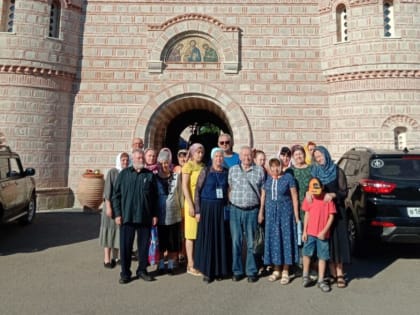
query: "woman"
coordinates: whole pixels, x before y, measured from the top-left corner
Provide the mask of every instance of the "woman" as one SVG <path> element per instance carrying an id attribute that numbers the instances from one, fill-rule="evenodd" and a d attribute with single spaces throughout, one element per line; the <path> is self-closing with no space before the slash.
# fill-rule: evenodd
<path id="1" fill-rule="evenodd" d="M 331 228 L 330 245 L 330 271 L 332 279 L 337 282 L 337 287 L 342 288 L 348 286 L 344 277 L 344 264 L 351 263 L 350 244 L 347 228 L 347 224 L 344 201 L 347 195 L 347 184 L 345 174 L 339 167 L 334 164 L 328 151 L 324 146 L 316 146 L 314 150 L 314 163 L 312 169 L 312 176 L 320 179 L 325 188 L 326 193 L 324 199 L 326 202 L 333 200 L 335 204 L 337 213 L 336 214 Z M 308 201 L 312 201 L 312 196 L 307 192 Z"/>
<path id="2" fill-rule="evenodd" d="M 196 276 L 201 276 L 201 274 L 198 270 L 194 268 L 194 257 L 193 253 L 194 249 L 194 245 L 197 235 L 197 222 L 195 218 L 194 196 L 198 177 L 204 166 L 202 162 L 204 155 L 204 146 L 198 143 L 191 144 L 188 154 L 187 161 L 182 168 L 182 189 L 185 197 L 184 202 L 185 233 L 185 239 L 187 258 L 187 273 Z"/>
<path id="3" fill-rule="evenodd" d="M 156 174 L 158 173 L 158 167 L 156 159 L 157 158 L 155 150 L 151 148 L 147 148 L 144 152 L 145 162 L 145 167 L 149 170 Z"/>
<path id="4" fill-rule="evenodd" d="M 168 274 L 173 274 L 178 254 L 181 248 L 180 244 L 181 222 L 182 196 L 181 177 L 180 173 L 171 172 L 171 152 L 166 148 L 162 148 L 157 158 L 158 164 L 158 172 L 157 177 L 159 217 L 158 222 L 158 234 L 160 255 L 160 259 L 158 269 L 162 275 L 165 271 L 165 253 L 167 253 L 166 257 L 168 258 L 167 269 Z"/>
<path id="5" fill-rule="evenodd" d="M 314 149 L 316 146 L 315 142 L 309 141 L 304 148 L 305 150 L 306 155 L 305 160 L 307 165 L 311 165 L 312 161 L 312 160 Z"/>
<path id="6" fill-rule="evenodd" d="M 127 168 L 129 164 L 129 157 L 128 153 L 124 152 L 117 155 L 117 160 L 116 167 L 109 170 L 106 178 L 104 190 L 104 204 L 102 212 L 100 231 L 99 238 L 101 246 L 104 248 L 104 268 L 115 268 L 118 259 L 119 237 L 119 227 L 114 223 L 112 205 L 111 203 L 112 195 L 115 183 L 118 175 L 121 170 Z"/>
<path id="7" fill-rule="evenodd" d="M 266 165 L 266 155 L 264 151 L 260 150 L 253 150 L 253 160 L 255 165 L 257 165 L 261 166 L 264 170 L 265 174 L 267 174 Z"/>
<path id="8" fill-rule="evenodd" d="M 231 268 L 230 263 L 228 259 L 226 233 L 224 226 L 224 207 L 227 203 L 228 179 L 228 170 L 223 167 L 223 150 L 220 148 L 213 148 L 211 155 L 212 165 L 202 170 L 198 178 L 195 195 L 195 209 L 196 217 L 199 222 L 197 240 L 195 246 L 195 267 L 202 272 L 204 276 L 203 281 L 209 283 L 216 279 L 221 279 L 228 275 Z"/>
<path id="9" fill-rule="evenodd" d="M 278 154 L 278 156 L 282 163 L 282 172 L 285 172 L 291 165 L 291 150 L 287 147 L 285 146 L 281 148 Z"/>
<path id="10" fill-rule="evenodd" d="M 289 266 L 297 263 L 299 259 L 297 243 L 297 237 L 296 224 L 299 220 L 298 211 L 298 201 L 295 181 L 291 174 L 282 172 L 282 162 L 276 158 L 272 158 L 269 162 L 270 173 L 264 185 L 261 196 L 261 204 L 258 221 L 261 224 L 265 216 L 265 238 L 264 261 L 265 265 L 274 265 L 274 270 L 268 281 L 272 282 L 280 279 L 280 283 L 284 285 L 290 283 L 289 272 Z"/>

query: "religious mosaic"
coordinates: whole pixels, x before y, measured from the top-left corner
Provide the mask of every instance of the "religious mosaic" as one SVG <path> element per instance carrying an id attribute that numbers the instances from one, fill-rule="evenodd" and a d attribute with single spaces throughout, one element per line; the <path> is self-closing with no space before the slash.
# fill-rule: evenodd
<path id="1" fill-rule="evenodd" d="M 175 43 L 169 51 L 166 60 L 168 62 L 218 62 L 219 60 L 218 55 L 216 49 L 212 46 L 208 40 L 198 37 L 189 37 Z"/>

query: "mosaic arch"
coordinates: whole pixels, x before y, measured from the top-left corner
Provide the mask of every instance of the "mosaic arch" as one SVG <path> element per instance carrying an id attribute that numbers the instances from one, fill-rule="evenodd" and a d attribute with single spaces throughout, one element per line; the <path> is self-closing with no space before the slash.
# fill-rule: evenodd
<path id="1" fill-rule="evenodd" d="M 182 49 L 186 50 L 191 44 L 191 40 L 196 40 L 196 45 L 199 41 L 203 46 L 207 40 L 208 47 L 215 50 L 208 56 L 215 60 L 214 51 L 217 57 L 217 62 L 221 62 L 223 71 L 228 74 L 236 74 L 239 70 L 239 45 L 240 29 L 235 26 L 228 26 L 214 18 L 203 14 L 192 13 L 178 16 L 171 19 L 161 24 L 148 25 L 148 41 L 154 43 L 151 49 L 148 62 L 148 68 L 150 73 L 161 73 L 164 68 L 164 64 L 166 60 L 170 55 L 178 42 L 183 43 Z M 194 62 L 192 57 L 186 57 L 187 62 Z M 184 63 L 181 52 L 180 57 L 176 56 L 173 58 L 179 58 Z M 205 55 L 205 47 L 195 47 L 202 49 Z M 191 56 L 188 54 L 184 54 L 184 56 Z M 211 63 L 216 61 L 207 61 Z"/>
<path id="2" fill-rule="evenodd" d="M 145 142 L 145 146 L 160 148 L 164 145 L 164 139 L 167 127 L 171 120 L 185 112 L 193 110 L 206 110 L 220 118 L 232 131 L 232 135 L 234 139 L 236 148 L 245 145 L 253 146 L 252 132 L 249 121 L 241 107 L 226 94 L 222 91 L 212 86 L 196 83 L 194 84 L 180 84 L 174 85 L 162 91 L 148 102 L 140 113 L 133 135 L 144 135 Z"/>

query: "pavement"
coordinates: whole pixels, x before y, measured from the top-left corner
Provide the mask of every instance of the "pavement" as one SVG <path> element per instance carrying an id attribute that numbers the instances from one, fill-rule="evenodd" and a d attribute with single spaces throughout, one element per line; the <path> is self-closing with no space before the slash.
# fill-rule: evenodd
<path id="1" fill-rule="evenodd" d="M 87 314 L 239 314 L 243 315 L 268 314 L 389 314 L 410 315 L 419 313 L 420 303 L 418 286 L 420 269 L 420 245 L 388 246 L 377 246 L 366 259 L 356 260 L 346 269 L 349 282 L 348 288 L 342 289 L 334 288 L 330 293 L 323 293 L 316 287 L 302 288 L 301 278 L 294 279 L 289 285 L 283 286 L 278 282 L 271 283 L 264 277 L 256 283 L 249 283 L 245 280 L 234 282 L 229 279 L 206 284 L 201 279 L 182 272 L 174 276 L 164 275 L 156 277 L 156 281 L 150 282 L 136 280 L 124 285 L 118 284 L 119 268 L 110 270 L 103 267 L 103 252 L 99 245 L 98 237 L 101 214 L 84 212 L 79 209 L 60 209 L 39 212 L 33 224 L 26 226 L 11 224 L 0 226 L 0 314 Z"/>

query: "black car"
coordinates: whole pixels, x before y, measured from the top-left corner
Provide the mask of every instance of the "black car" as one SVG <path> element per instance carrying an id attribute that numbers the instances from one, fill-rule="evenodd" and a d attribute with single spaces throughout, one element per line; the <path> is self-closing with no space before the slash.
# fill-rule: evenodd
<path id="1" fill-rule="evenodd" d="M 420 243 L 420 151 L 411 151 L 406 149 L 402 151 L 382 151 L 365 148 L 353 148 L 344 154 L 337 163 L 345 171 L 349 190 L 346 202 L 348 218 L 348 224 L 353 253 L 358 254 L 363 254 L 369 241 L 376 240 L 393 243 Z"/>
<path id="2" fill-rule="evenodd" d="M 35 181 L 32 176 L 35 174 L 35 170 L 31 168 L 23 169 L 19 155 L 11 150 L 8 146 L 0 144 L 0 223 L 5 223 L 14 221 L 18 221 L 24 224 L 29 224 L 34 220 L 36 209 L 36 194 Z"/>

